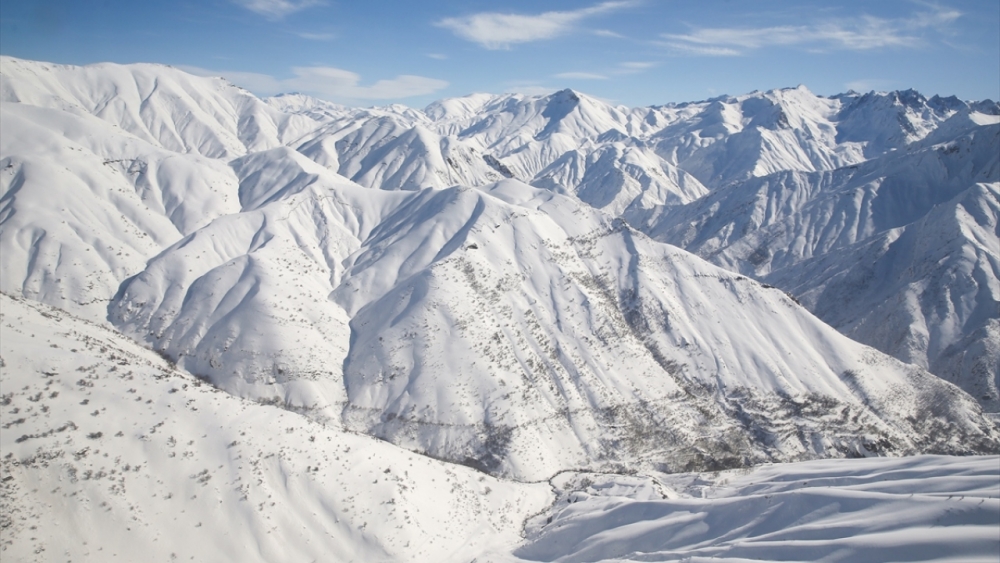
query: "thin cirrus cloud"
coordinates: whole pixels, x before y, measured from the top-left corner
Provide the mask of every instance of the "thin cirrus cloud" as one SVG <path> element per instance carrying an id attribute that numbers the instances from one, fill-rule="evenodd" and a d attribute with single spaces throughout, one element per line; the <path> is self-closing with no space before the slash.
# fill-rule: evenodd
<path id="1" fill-rule="evenodd" d="M 619 73 L 638 73 L 655 67 L 659 63 L 648 61 L 627 61 L 619 64 Z"/>
<path id="2" fill-rule="evenodd" d="M 606 76 L 594 73 L 582 72 L 565 72 L 554 75 L 555 78 L 566 79 L 589 80 L 607 80 Z"/>
<path id="3" fill-rule="evenodd" d="M 592 32 L 595 36 L 605 37 L 619 39 L 625 38 L 625 36 L 619 33 L 610 30 L 604 29 L 597 29 Z"/>
<path id="4" fill-rule="evenodd" d="M 242 7 L 271 19 L 280 19 L 289 14 L 314 6 L 325 4 L 324 0 L 232 0 L 232 2 Z"/>
<path id="5" fill-rule="evenodd" d="M 321 33 L 299 32 L 294 33 L 301 38 L 314 41 L 330 41 L 336 38 L 336 35 L 331 33 Z"/>
<path id="6" fill-rule="evenodd" d="M 433 93 L 448 86 L 448 82 L 437 79 L 413 75 L 401 75 L 391 79 L 384 79 L 367 86 L 361 85 L 361 77 L 357 73 L 332 67 L 315 66 L 311 67 L 292 67 L 292 78 L 278 79 L 268 74 L 233 71 L 216 71 L 194 67 L 182 67 L 183 70 L 202 76 L 222 76 L 235 84 L 261 95 L 271 95 L 288 92 L 300 92 L 312 94 L 338 101 L 356 101 L 401 99 Z"/>
<path id="7" fill-rule="evenodd" d="M 458 36 L 492 50 L 507 49 L 514 44 L 531 42 L 554 38 L 570 32 L 578 22 L 590 17 L 623 9 L 635 5 L 634 1 L 608 1 L 585 8 L 569 11 L 554 11 L 533 15 L 486 12 L 463 17 L 446 18 L 434 23 L 439 27 L 449 29 Z"/>
<path id="8" fill-rule="evenodd" d="M 961 16 L 959 11 L 936 7 L 932 12 L 921 12 L 907 18 L 889 19 L 866 16 L 850 19 L 841 19 L 807 25 L 793 26 L 776 26 L 753 28 L 697 28 L 686 34 L 661 34 L 662 41 L 656 42 L 680 54 L 711 56 L 737 56 L 756 49 L 772 46 L 800 46 L 815 50 L 851 50 L 860 51 L 891 47 L 912 48 L 925 44 L 925 31 L 932 29 L 943 29 Z"/>

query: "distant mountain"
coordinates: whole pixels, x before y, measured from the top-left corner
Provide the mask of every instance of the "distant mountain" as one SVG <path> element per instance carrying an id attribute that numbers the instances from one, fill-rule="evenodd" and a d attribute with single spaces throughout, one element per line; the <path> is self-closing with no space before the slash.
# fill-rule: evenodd
<path id="1" fill-rule="evenodd" d="M 920 141 L 857 165 L 825 172 L 780 172 L 719 189 L 696 202 L 670 209 L 645 227 L 653 237 L 686 248 L 724 267 L 749 275 L 791 292 L 820 317 L 849 336 L 903 360 L 925 367 L 968 390 L 990 410 L 1000 411 L 1000 355 L 994 339 L 1000 320 L 1000 233 L 997 195 L 1000 185 L 1000 119 L 965 108 Z"/>

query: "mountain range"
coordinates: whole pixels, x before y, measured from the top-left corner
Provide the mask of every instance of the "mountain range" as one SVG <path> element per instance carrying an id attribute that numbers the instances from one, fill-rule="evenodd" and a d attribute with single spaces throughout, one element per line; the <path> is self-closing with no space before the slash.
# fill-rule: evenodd
<path id="1" fill-rule="evenodd" d="M 0 66 L 0 289 L 4 294 L 4 390 L 5 423 L 46 396 L 96 394 L 112 412 L 137 389 L 157 404 L 123 411 L 122 445 L 80 421 L 84 408 L 51 406 L 73 424 L 53 431 L 50 409 L 22 418 L 25 440 L 4 432 L 5 471 L 15 472 L 22 491 L 34 480 L 60 480 L 72 448 L 58 443 L 60 432 L 79 433 L 72 446 L 92 443 L 166 472 L 174 461 L 143 450 L 160 418 L 179 436 L 208 439 L 191 458 L 218 460 L 238 494 L 218 492 L 225 515 L 308 543 L 319 531 L 301 533 L 287 522 L 309 520 L 302 507 L 278 510 L 276 529 L 263 524 L 271 515 L 239 508 L 264 489 L 244 488 L 246 459 L 270 450 L 268 432 L 289 443 L 273 455 L 293 461 L 263 470 L 284 505 L 317 486 L 312 469 L 322 451 L 324 468 L 344 443 L 342 467 L 372 462 L 346 455 L 353 446 L 387 462 L 358 478 L 391 479 L 406 465 L 432 481 L 447 473 L 455 508 L 479 497 L 473 514 L 431 514 L 421 500 L 356 520 L 316 520 L 341 532 L 342 559 L 473 558 L 474 552 L 456 550 L 485 525 L 493 548 L 512 557 L 592 557 L 554 548 L 563 541 L 526 517 L 559 507 L 561 495 L 595 494 L 595 481 L 635 500 L 677 475 L 830 458 L 1000 452 L 1000 343 L 1000 104 L 899 92 L 818 96 L 802 86 L 683 104 L 625 109 L 568 89 L 545 96 L 479 94 L 436 102 L 425 108 L 349 108 L 296 93 L 262 99 L 220 78 L 200 78 L 160 64 L 65 66 L 2 57 Z M 408 480 L 399 478 L 395 489 L 356 484 L 359 496 L 397 501 Z M 432 549 L 405 511 L 425 525 L 458 527 Z M 315 511 L 348 502 L 337 493 L 320 492 Z M 44 335 L 52 348 L 89 351 L 48 357 L 33 335 Z M 570 523 L 578 539 L 609 523 Z M 116 366 L 141 365 L 141 373 L 119 382 Z M 232 436 L 246 415 L 255 421 L 247 439 Z M 406 531 L 388 545 L 386 521 Z M 248 455 L 224 445 L 256 440 Z M 302 555 L 331 553 L 325 544 L 300 550 Z M 584 520 L 608 509 L 595 499 Z M 259 559 L 274 559 L 271 544 L 261 544 Z M 590 481 L 557 481 L 570 470 Z M 623 558 L 609 543 L 600 552 Z M 656 476 L 630 483 L 623 475 Z"/>

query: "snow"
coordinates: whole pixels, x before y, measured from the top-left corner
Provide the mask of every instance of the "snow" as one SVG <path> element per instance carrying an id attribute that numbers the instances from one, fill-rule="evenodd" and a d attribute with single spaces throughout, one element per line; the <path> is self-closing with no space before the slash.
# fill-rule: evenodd
<path id="1" fill-rule="evenodd" d="M 4 550 L 16 559 L 107 558 L 313 559 L 384 561 L 729 559 L 996 559 L 987 531 L 997 514 L 996 457 L 932 457 L 920 454 L 996 454 L 1000 449 L 997 409 L 998 273 L 999 105 L 899 92 L 819 97 L 802 87 L 651 108 L 616 107 L 570 89 L 543 96 L 474 94 L 427 107 L 348 108 L 295 93 L 262 100 L 220 79 L 195 77 L 161 64 L 63 66 L 1 57 L 0 67 L 0 283 L 2 312 Z M 837 458 L 918 456 L 895 460 Z"/>
<path id="2" fill-rule="evenodd" d="M 996 523 L 1000 513 L 1000 458 L 928 456 L 814 461 L 708 473 L 633 472 L 622 475 L 566 471 L 536 483 L 516 483 L 405 451 L 384 442 L 316 422 L 272 405 L 240 399 L 205 384 L 112 330 L 40 304 L 0 295 L 4 392 L 0 401 L 5 428 L 1 435 L 3 555 L 20 561 L 139 559 L 146 561 L 201 560 L 267 561 L 316 558 L 341 561 L 590 561 L 691 560 L 990 561 L 997 557 Z"/>
<path id="3" fill-rule="evenodd" d="M 514 551 L 515 557 L 498 556 L 484 561 L 762 561 L 995 561 L 1000 554 L 996 527 L 1000 514 L 1000 460 L 994 457 L 960 459 L 930 456 L 892 460 L 816 461 L 706 474 L 619 476 L 567 473 L 553 480 L 559 497 L 551 508 L 528 522 L 528 542 Z"/>
<path id="4" fill-rule="evenodd" d="M 996 389 L 1000 376 L 1000 357 L 989 341 L 990 327 L 997 322 L 1000 293 L 996 189 L 1000 184 L 1000 124 L 977 125 L 965 115 L 955 115 L 948 142 L 942 142 L 942 130 L 899 151 L 850 167 L 814 173 L 781 172 L 720 189 L 695 202 L 665 211 L 646 229 L 654 238 L 682 246 L 720 265 L 757 278 L 795 294 L 809 309 L 845 334 L 910 363 L 932 369 L 937 375 L 960 384 L 994 413 L 998 408 Z"/>
<path id="5" fill-rule="evenodd" d="M 43 305 L 2 296 L 3 419 L 7 425 L 2 434 L 4 559 L 44 562 L 56 558 L 91 561 L 124 560 L 163 561 L 177 560 L 254 561 L 330 559 L 341 561 L 467 561 L 474 550 L 518 543 L 522 516 L 540 511 L 551 499 L 548 485 L 504 482 L 478 472 L 411 453 L 375 439 L 324 426 L 286 410 L 233 397 L 173 368 L 156 354 L 110 330 Z"/>

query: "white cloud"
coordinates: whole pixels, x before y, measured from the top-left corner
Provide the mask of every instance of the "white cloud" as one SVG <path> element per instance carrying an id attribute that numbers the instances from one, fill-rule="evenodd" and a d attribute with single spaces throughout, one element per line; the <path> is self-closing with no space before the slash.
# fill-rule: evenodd
<path id="1" fill-rule="evenodd" d="M 867 50 L 890 47 L 910 48 L 917 47 L 924 43 L 924 32 L 929 29 L 941 29 L 955 21 L 962 14 L 958 11 L 932 6 L 933 11 L 917 13 L 908 18 L 888 19 L 866 16 L 849 19 L 840 19 L 799 26 L 777 26 L 753 28 L 697 28 L 686 34 L 661 34 L 666 41 L 657 43 L 675 51 L 697 55 L 730 56 L 742 54 L 746 51 L 769 46 L 802 46 L 813 51 L 830 50 Z"/>
<path id="2" fill-rule="evenodd" d="M 280 19 L 287 15 L 307 8 L 325 3 L 324 0 L 232 0 L 235 4 L 269 18 L 274 19 Z"/>
<path id="3" fill-rule="evenodd" d="M 645 70 L 655 67 L 658 63 L 654 62 L 644 61 L 629 61 L 620 63 L 620 67 L 625 69 L 638 71 Z"/>
<path id="4" fill-rule="evenodd" d="M 569 32 L 577 22 L 589 17 L 625 8 L 634 5 L 634 1 L 608 1 L 589 7 L 571 11 L 555 11 L 534 15 L 510 14 L 486 12 L 464 17 L 448 18 L 438 21 L 435 25 L 449 29 L 458 36 L 481 45 L 488 49 L 505 49 L 516 43 L 522 43 L 550 39 Z"/>
<path id="5" fill-rule="evenodd" d="M 312 94 L 320 97 L 342 102 L 399 99 L 433 93 L 448 86 L 446 81 L 414 75 L 401 75 L 391 79 L 380 80 L 369 86 L 361 85 L 361 77 L 356 73 L 338 68 L 314 66 L 314 67 L 292 67 L 293 78 L 278 79 L 266 74 L 232 71 L 216 71 L 192 67 L 180 67 L 185 71 L 202 76 L 221 76 L 235 84 L 260 95 L 271 95 L 293 91 Z"/>
<path id="6" fill-rule="evenodd" d="M 595 35 L 603 37 L 622 39 L 626 37 L 614 31 L 603 29 L 598 29 L 591 32 Z"/>
<path id="7" fill-rule="evenodd" d="M 336 38 L 335 34 L 329 33 L 319 33 L 299 32 L 294 33 L 300 37 L 308 40 L 321 41 L 330 41 Z"/>
<path id="8" fill-rule="evenodd" d="M 694 45 L 675 41 L 659 42 L 653 42 L 653 43 L 667 48 L 675 53 L 696 55 L 701 56 L 738 56 L 743 55 L 741 51 L 728 47 L 722 47 L 706 45 Z"/>
<path id="9" fill-rule="evenodd" d="M 583 72 L 567 72 L 554 75 L 555 78 L 566 79 L 589 80 L 606 80 L 607 77 L 599 74 Z"/>
<path id="10" fill-rule="evenodd" d="M 430 58 L 437 60 L 447 60 L 448 56 L 444 54 L 438 53 L 429 53 L 426 55 Z"/>

